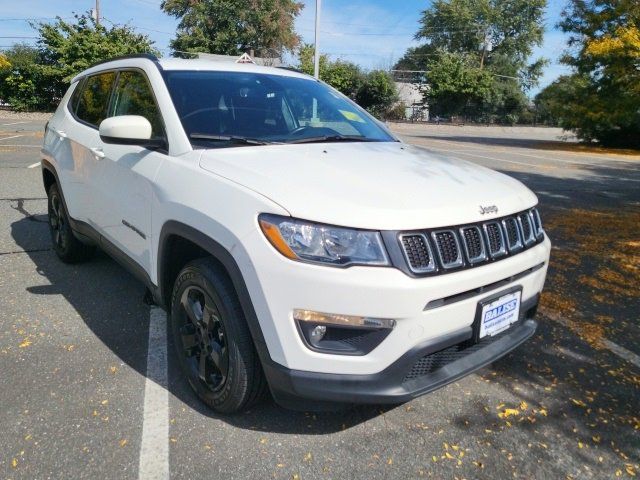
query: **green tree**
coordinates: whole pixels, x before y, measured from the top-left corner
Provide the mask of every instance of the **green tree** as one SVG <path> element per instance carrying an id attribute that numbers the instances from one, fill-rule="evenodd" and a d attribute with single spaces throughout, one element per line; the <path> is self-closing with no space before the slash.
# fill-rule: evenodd
<path id="1" fill-rule="evenodd" d="M 443 92 L 444 97 L 437 108 L 448 104 L 458 109 L 444 114 L 460 114 L 460 105 L 482 105 L 482 115 L 476 110 L 477 118 L 513 122 L 527 105 L 525 92 L 536 84 L 546 62 L 542 59 L 528 64 L 534 46 L 541 44 L 543 36 L 543 17 L 546 0 L 434 0 L 428 9 L 423 11 L 416 39 L 425 41 L 424 45 L 410 49 L 396 65 L 397 69 L 427 70 L 425 82 L 431 86 L 435 76 L 442 83 L 442 73 L 453 71 L 459 77 L 441 89 L 442 85 L 436 87 L 430 98 L 433 102 L 436 92 Z M 460 87 L 459 93 L 450 89 L 456 85 Z M 489 74 L 492 85 L 487 84 Z"/>
<path id="2" fill-rule="evenodd" d="M 353 63 L 340 60 L 332 61 L 325 55 L 321 55 L 319 69 L 320 79 L 335 88 L 348 97 L 354 99 L 364 80 L 364 75 L 358 66 Z M 298 69 L 310 75 L 314 74 L 314 54 L 315 50 L 313 45 L 305 44 L 299 49 Z"/>
<path id="3" fill-rule="evenodd" d="M 136 33 L 130 25 L 113 25 L 107 27 L 103 24 L 98 24 L 89 14 L 75 15 L 76 22 L 67 22 L 59 18 L 53 23 L 40 23 L 36 25 L 39 35 L 38 44 L 40 55 L 40 70 L 49 83 L 49 93 L 52 106 L 61 98 L 69 82 L 75 75 L 93 64 L 103 60 L 119 56 L 140 53 L 158 53 L 153 47 L 153 43 L 147 35 Z"/>
<path id="4" fill-rule="evenodd" d="M 294 29 L 295 19 L 304 5 L 294 0 L 164 0 L 160 7 L 168 14 L 180 19 L 176 37 L 169 42 L 174 53 L 180 56 L 180 52 L 201 52 L 232 55 L 238 55 L 251 49 L 264 56 L 273 56 L 274 51 L 280 54 L 284 50 L 292 50 L 298 45 L 300 40 Z"/>
<path id="5" fill-rule="evenodd" d="M 38 68 L 39 52 L 36 48 L 26 44 L 15 44 L 14 46 L 4 51 L 2 55 L 5 61 L 0 68 L 0 99 L 10 104 L 16 110 L 32 110 L 37 109 L 43 100 L 38 92 L 46 88 L 42 73 Z"/>
<path id="6" fill-rule="evenodd" d="M 570 35 L 568 43 L 570 48 L 562 58 L 563 62 L 574 68 L 574 75 L 562 81 L 565 89 L 563 101 L 556 105 L 555 111 L 563 128 L 575 130 L 580 139 L 598 142 L 608 146 L 640 148 L 640 3 L 636 0 L 571 0 L 563 15 L 560 27 Z"/>
<path id="7" fill-rule="evenodd" d="M 387 114 L 398 100 L 398 94 L 393 80 L 387 72 L 382 70 L 375 70 L 368 73 L 356 94 L 356 100 L 359 105 L 367 110 L 373 115 L 379 118 L 385 118 Z"/>
<path id="8" fill-rule="evenodd" d="M 117 56 L 138 53 L 157 53 L 153 48 L 153 43 L 146 35 L 138 34 L 129 25 L 121 26 L 113 25 L 109 27 L 97 23 L 88 14 L 75 16 L 75 22 L 67 22 L 58 17 L 54 23 L 39 23 L 32 25 L 39 33 L 36 48 L 18 44 L 5 53 L 12 66 L 5 76 L 0 74 L 0 92 L 5 95 L 13 108 L 21 110 L 50 110 L 56 107 L 65 92 L 69 82 L 75 75 L 95 63 Z"/>
<path id="9" fill-rule="evenodd" d="M 429 63 L 429 80 L 423 91 L 432 115 L 444 116 L 455 115 L 463 115 L 467 117 L 477 117 L 494 94 L 494 79 L 488 71 L 480 68 L 475 58 L 467 54 L 442 52 Z"/>

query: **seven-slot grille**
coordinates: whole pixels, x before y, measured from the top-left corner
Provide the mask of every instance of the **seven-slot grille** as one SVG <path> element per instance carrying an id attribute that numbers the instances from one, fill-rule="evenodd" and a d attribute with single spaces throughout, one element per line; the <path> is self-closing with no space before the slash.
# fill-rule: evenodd
<path id="1" fill-rule="evenodd" d="M 429 232 L 404 233 L 400 235 L 400 244 L 410 270 L 417 274 L 436 272 L 440 269 L 451 269 L 464 266 L 474 266 L 509 254 L 513 254 L 538 242 L 544 237 L 539 215 L 536 208 L 511 216 L 478 224 L 461 226 L 456 229 L 440 229 Z"/>

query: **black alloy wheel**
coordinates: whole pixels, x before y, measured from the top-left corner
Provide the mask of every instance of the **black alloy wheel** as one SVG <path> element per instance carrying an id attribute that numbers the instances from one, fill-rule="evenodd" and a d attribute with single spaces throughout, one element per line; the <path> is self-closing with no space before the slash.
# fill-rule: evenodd
<path id="1" fill-rule="evenodd" d="M 186 358 L 194 377 L 197 376 L 205 388 L 215 392 L 222 388 L 227 379 L 229 366 L 229 356 L 225 336 L 224 328 L 220 320 L 220 314 L 212 299 L 207 297 L 204 291 L 196 286 L 190 286 L 183 291 L 180 301 L 180 306 L 183 313 L 182 324 L 180 328 L 180 341 L 183 354 Z"/>

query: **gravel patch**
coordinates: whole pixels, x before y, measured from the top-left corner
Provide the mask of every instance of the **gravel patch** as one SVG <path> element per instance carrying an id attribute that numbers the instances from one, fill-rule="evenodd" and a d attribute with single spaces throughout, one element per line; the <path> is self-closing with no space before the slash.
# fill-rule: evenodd
<path id="1" fill-rule="evenodd" d="M 25 120 L 36 120 L 45 121 L 49 120 L 53 113 L 54 112 L 24 112 L 4 111 L 0 110 L 0 120 L 12 120 L 16 121 Z"/>

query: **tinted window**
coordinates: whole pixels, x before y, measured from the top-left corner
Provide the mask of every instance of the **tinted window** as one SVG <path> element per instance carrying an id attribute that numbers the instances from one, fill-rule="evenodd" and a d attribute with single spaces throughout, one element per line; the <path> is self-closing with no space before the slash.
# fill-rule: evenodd
<path id="1" fill-rule="evenodd" d="M 83 82 L 84 81 L 80 80 L 75 88 L 71 98 L 69 102 L 69 109 L 74 113 L 76 112 L 80 98 L 81 98 L 81 94 L 83 86 Z"/>
<path id="2" fill-rule="evenodd" d="M 165 78 L 175 106 L 186 132 L 193 141 L 202 141 L 204 136 L 215 137 L 243 136 L 268 142 L 298 142 L 322 136 L 345 136 L 355 141 L 395 141 L 367 112 L 353 102 L 323 84 L 312 79 L 250 72 L 190 71 L 167 71 Z"/>
<path id="3" fill-rule="evenodd" d="M 86 122 L 97 127 L 107 116 L 108 107 L 111 90 L 115 77 L 115 73 L 109 71 L 108 73 L 100 74 L 89 77 L 85 82 L 80 95 L 76 112 L 77 117 Z"/>
<path id="4" fill-rule="evenodd" d="M 130 115 L 137 115 L 145 117 L 152 124 L 152 137 L 164 137 L 164 131 L 159 110 L 154 99 L 152 92 L 146 78 L 142 73 L 134 71 L 122 71 L 119 76 L 114 94 L 113 106 L 109 116 Z"/>

